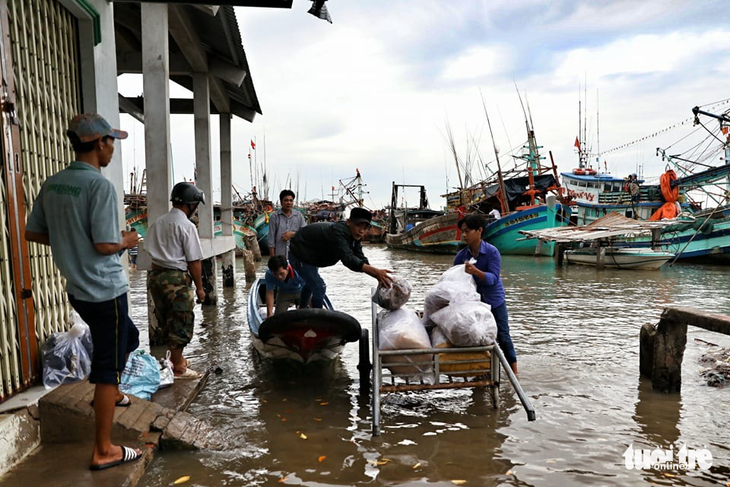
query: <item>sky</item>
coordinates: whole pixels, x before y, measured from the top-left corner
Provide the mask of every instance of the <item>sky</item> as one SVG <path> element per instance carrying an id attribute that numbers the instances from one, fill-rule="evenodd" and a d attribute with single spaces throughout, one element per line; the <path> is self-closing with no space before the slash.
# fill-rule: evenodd
<path id="1" fill-rule="evenodd" d="M 250 140 L 256 140 L 255 162 L 266 167 L 272 198 L 287 186 L 298 192 L 299 200 L 330 199 L 331 187 L 352 178 L 358 168 L 366 185 L 365 206 L 376 210 L 390 203 L 391 183 L 425 185 L 432 208 L 441 208 L 446 203 L 440 196 L 460 185 L 447 133 L 452 132 L 457 154 L 474 181 L 495 170 L 495 153 L 484 113 L 489 113 L 502 167 L 513 165 L 509 156 L 527 141 L 521 96 L 528 109 L 543 156 L 551 153 L 561 173 L 578 166 L 575 144 L 579 121 L 587 128 L 584 146 L 600 160 L 601 168 L 620 178 L 636 171 L 649 182 L 657 180 L 667 163 L 656 156 L 657 146 L 688 158 L 703 157 L 707 164 L 720 164 L 722 154 L 709 149 L 703 141 L 708 134 L 703 126 L 692 126 L 694 105 L 716 114 L 730 110 L 730 30 L 726 5 L 719 1 L 556 1 L 327 0 L 332 24 L 307 14 L 310 1 L 295 0 L 292 9 L 236 8 L 242 40 L 262 112 L 252 123 L 233 119 L 233 180 L 241 194 L 249 192 L 252 180 L 248 159 Z M 175 181 L 193 178 L 194 137 L 192 116 L 173 116 L 171 137 Z M 144 127 L 124 114 L 121 127 L 131 135 L 121 146 L 126 173 L 144 166 Z M 120 92 L 131 97 L 141 94 L 141 78 L 125 75 L 120 78 Z M 213 116 L 214 181 L 219 181 L 217 132 L 218 120 Z M 418 193 L 409 189 L 399 203 L 417 204 Z M 170 96 L 191 97 L 189 91 L 174 85 Z M 700 117 L 711 132 L 720 127 L 715 119 Z M 219 200 L 219 182 L 213 194 Z"/>

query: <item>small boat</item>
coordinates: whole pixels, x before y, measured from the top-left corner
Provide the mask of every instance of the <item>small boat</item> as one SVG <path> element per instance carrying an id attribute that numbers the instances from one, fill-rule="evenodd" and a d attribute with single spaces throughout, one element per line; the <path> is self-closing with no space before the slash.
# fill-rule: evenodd
<path id="1" fill-rule="evenodd" d="M 248 303 L 248 320 L 254 346 L 262 356 L 272 359 L 287 359 L 304 364 L 322 361 L 330 361 L 337 357 L 347 342 L 360 342 L 361 362 L 363 351 L 369 364 L 368 349 L 369 335 L 367 330 L 362 328 L 358 321 L 348 314 L 334 310 L 331 302 L 325 295 L 325 307 L 321 309 L 294 309 L 266 318 L 266 307 L 265 302 L 266 288 L 264 279 L 257 279 L 251 288 Z"/>
<path id="2" fill-rule="evenodd" d="M 614 247 L 605 247 L 605 254 L 603 258 L 603 264 L 605 268 L 656 270 L 676 255 L 672 252 L 658 251 L 648 248 Z M 566 250 L 564 254 L 566 260 L 571 264 L 588 265 L 596 266 L 598 262 L 598 247 L 587 247 L 579 249 Z"/>

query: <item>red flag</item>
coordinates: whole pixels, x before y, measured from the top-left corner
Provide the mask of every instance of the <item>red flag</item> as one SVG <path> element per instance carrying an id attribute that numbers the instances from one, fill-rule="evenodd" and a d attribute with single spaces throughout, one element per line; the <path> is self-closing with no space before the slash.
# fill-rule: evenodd
<path id="1" fill-rule="evenodd" d="M 574 144 L 575 148 L 576 146 L 580 151 L 580 142 L 578 137 L 577 136 Z"/>
<path id="2" fill-rule="evenodd" d="M 250 151 L 248 154 L 248 157 L 250 160 L 251 156 Z"/>
<path id="3" fill-rule="evenodd" d="M 251 148 L 255 150 L 256 148 L 256 146 L 253 140 L 251 140 Z"/>
<path id="4" fill-rule="evenodd" d="M 723 135 L 728 135 L 729 127 L 725 126 L 723 127 L 721 127 L 721 132 L 722 130 Z"/>

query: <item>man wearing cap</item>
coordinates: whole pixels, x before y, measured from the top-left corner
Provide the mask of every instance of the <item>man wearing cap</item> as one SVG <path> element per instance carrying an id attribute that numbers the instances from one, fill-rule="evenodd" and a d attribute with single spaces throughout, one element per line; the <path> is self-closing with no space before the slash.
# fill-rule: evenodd
<path id="1" fill-rule="evenodd" d="M 194 325 L 194 310 L 195 300 L 191 283 L 195 283 L 198 304 L 203 303 L 206 297 L 202 282 L 202 249 L 196 225 L 189 220 L 196 211 L 199 203 L 205 204 L 204 193 L 192 183 L 182 182 L 174 186 L 171 193 L 172 209 L 149 226 L 145 240 L 145 249 L 152 259 L 152 269 L 149 274 L 148 291 L 154 303 L 155 313 L 159 328 L 159 337 L 151 336 L 150 341 L 154 343 L 160 340 L 168 346 L 175 379 L 198 379 L 202 375 L 188 367 L 188 361 L 183 356 L 183 349 L 192 340 Z"/>
<path id="2" fill-rule="evenodd" d="M 319 274 L 319 268 L 332 266 L 340 261 L 352 271 L 365 273 L 378 280 L 379 284 L 390 288 L 392 281 L 389 270 L 379 269 L 371 265 L 363 253 L 361 242 L 371 225 L 372 215 L 366 208 L 353 208 L 348 220 L 336 222 L 321 222 L 305 226 L 296 232 L 291 241 L 289 259 L 294 269 L 298 271 L 306 284 L 301 294 L 301 306 L 305 307 L 311 297 L 311 308 L 322 308 L 327 285 Z"/>
<path id="3" fill-rule="evenodd" d="M 121 374 L 126 363 L 127 355 L 139 346 L 138 331 L 128 315 L 128 278 L 118 255 L 137 245 L 139 237 L 136 231 L 120 231 L 116 191 L 112 183 L 102 175 L 100 169 L 109 165 L 112 159 L 115 139 L 125 139 L 128 133 L 113 128 L 99 114 L 87 113 L 72 118 L 67 131 L 76 159 L 66 168 L 45 181 L 34 203 L 27 223 L 25 236 L 28 241 L 51 246 L 54 261 L 66 281 L 66 289 L 70 303 L 90 328 L 94 347 L 89 381 L 94 384 L 95 440 L 90 465 L 90 470 L 100 470 L 137 460 L 143 455 L 139 450 L 111 444 L 111 432 L 115 406 L 129 406 L 131 400 L 118 390 Z"/>

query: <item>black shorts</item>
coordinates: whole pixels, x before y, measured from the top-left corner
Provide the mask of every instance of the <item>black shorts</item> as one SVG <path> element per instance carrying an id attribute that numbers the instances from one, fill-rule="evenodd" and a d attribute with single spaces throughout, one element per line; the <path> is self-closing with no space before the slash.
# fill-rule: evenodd
<path id="1" fill-rule="evenodd" d="M 78 314 L 90 327 L 94 349 L 92 356 L 91 372 L 89 378 L 90 383 L 111 384 L 119 384 L 122 371 L 125 366 L 127 355 L 139 347 L 139 332 L 128 315 L 128 303 L 127 292 L 111 300 L 102 302 L 90 302 L 77 300 L 69 293 L 69 301 Z"/>

